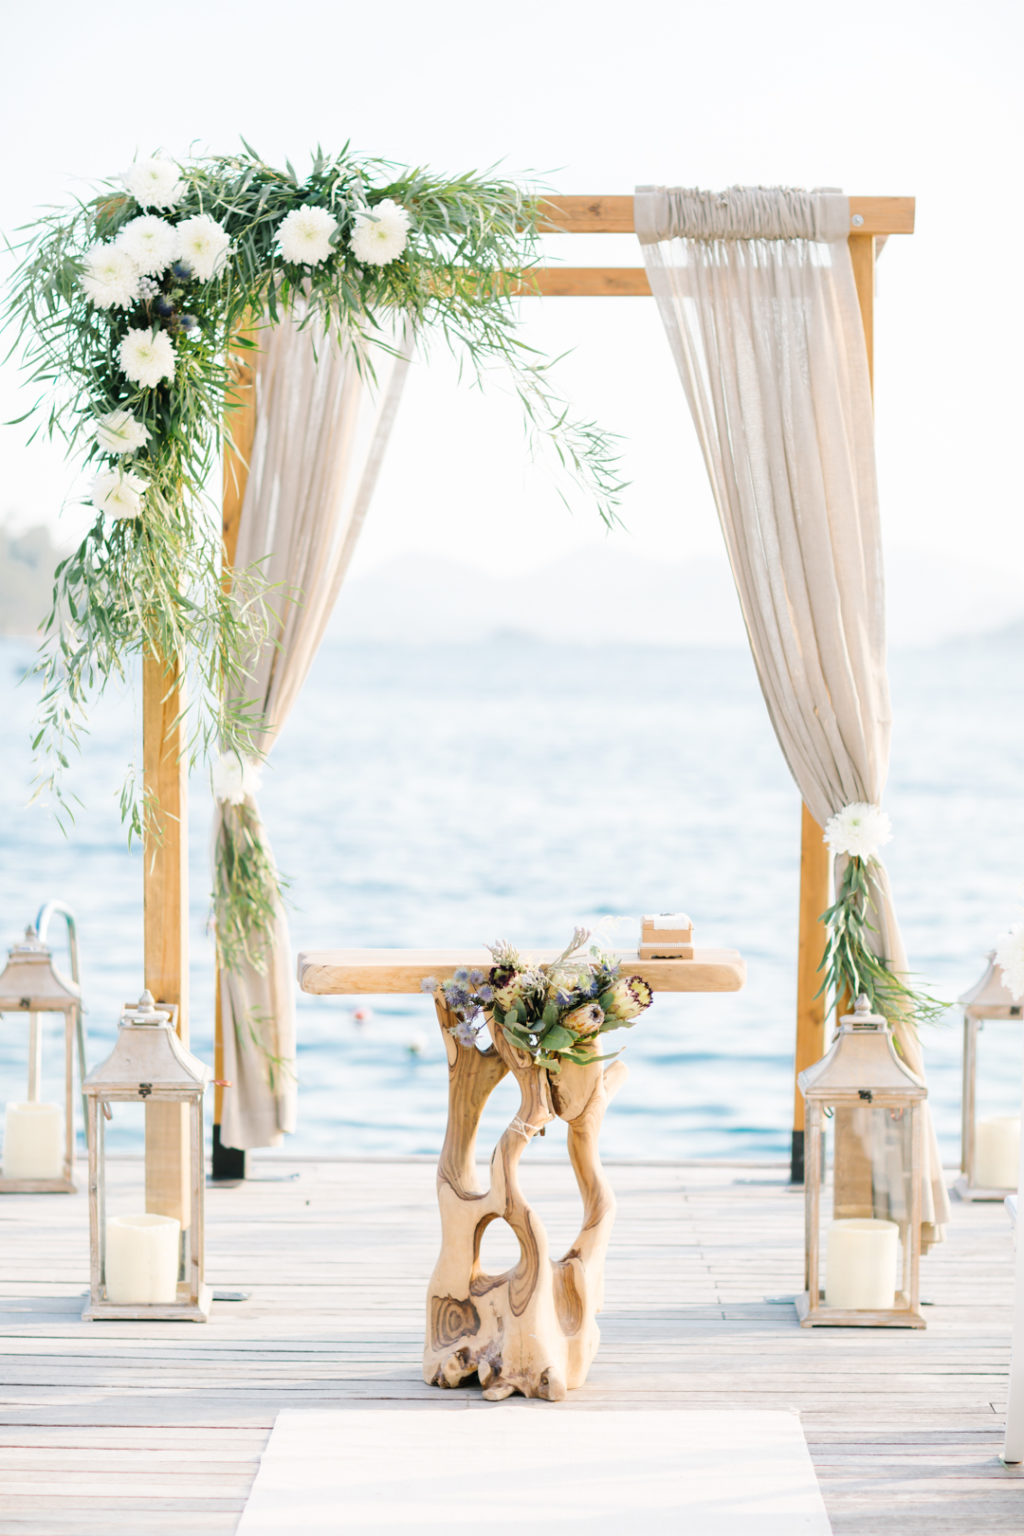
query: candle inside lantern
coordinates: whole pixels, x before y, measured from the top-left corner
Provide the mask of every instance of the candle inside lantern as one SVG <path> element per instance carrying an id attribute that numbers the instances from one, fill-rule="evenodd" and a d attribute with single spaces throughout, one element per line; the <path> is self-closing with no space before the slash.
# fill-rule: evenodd
<path id="1" fill-rule="evenodd" d="M 849 1310 L 888 1310 L 894 1307 L 897 1277 L 899 1227 L 895 1222 L 871 1218 L 847 1218 L 834 1221 L 828 1231 L 826 1270 L 825 1305 L 830 1308 Z"/>
<path id="2" fill-rule="evenodd" d="M 106 1226 L 105 1277 L 107 1301 L 120 1304 L 172 1304 L 176 1301 L 181 1227 L 177 1219 L 152 1212 L 108 1218 Z"/>
<path id="3" fill-rule="evenodd" d="M 980 1121 L 976 1126 L 974 1152 L 973 1181 L 977 1188 L 1015 1190 L 1019 1181 L 1020 1119 L 1015 1116 L 999 1116 Z"/>
<path id="4" fill-rule="evenodd" d="M 39 1102 L 10 1102 L 6 1105 L 2 1157 L 2 1176 L 7 1179 L 38 1180 L 60 1179 L 64 1172 L 64 1131 L 60 1107 L 56 1104 Z"/>

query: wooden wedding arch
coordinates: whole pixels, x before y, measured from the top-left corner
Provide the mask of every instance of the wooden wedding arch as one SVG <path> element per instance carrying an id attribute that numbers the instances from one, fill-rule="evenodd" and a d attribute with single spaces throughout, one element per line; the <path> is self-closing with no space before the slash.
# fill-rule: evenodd
<path id="1" fill-rule="evenodd" d="M 175 660 L 152 656 L 143 660 L 143 764 L 145 789 L 155 807 L 154 825 L 146 840 L 144 863 L 144 964 L 146 985 L 158 999 L 179 1005 L 179 1033 L 188 1040 L 187 800 L 180 672 Z M 804 805 L 802 811 L 794 1076 L 824 1052 L 825 1002 L 817 993 L 824 938 L 820 916 L 830 902 L 829 857 L 820 828 Z M 914 233 L 915 199 L 906 197 L 850 197 L 849 246 L 863 324 L 869 371 L 873 383 L 875 261 L 888 236 Z M 184 1121 L 176 1105 L 149 1105 L 146 1113 L 146 1180 L 148 1209 L 181 1217 L 187 1206 L 188 1164 Z M 225 454 L 223 505 L 224 568 L 229 572 L 236 550 L 255 422 L 250 366 L 238 356 L 231 426 L 232 444 Z M 651 292 L 644 267 L 539 267 L 522 296 L 577 297 L 649 297 Z M 635 234 L 632 195 L 567 195 L 546 201 L 544 231 L 562 234 Z M 224 1087 L 217 1086 L 214 1117 L 214 1178 L 245 1177 L 245 1154 L 219 1144 Z M 791 1170 L 794 1183 L 803 1180 L 803 1101 L 795 1086 Z M 222 1024 L 218 983 L 216 1010 L 215 1079 L 223 1076 Z"/>

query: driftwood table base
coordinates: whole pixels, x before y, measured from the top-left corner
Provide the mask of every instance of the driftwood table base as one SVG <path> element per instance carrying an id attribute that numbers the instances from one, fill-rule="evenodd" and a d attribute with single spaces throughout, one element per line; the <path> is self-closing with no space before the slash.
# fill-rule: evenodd
<path id="1" fill-rule="evenodd" d="M 628 1073 L 622 1062 L 581 1066 L 566 1061 L 556 1076 L 535 1067 L 527 1054 L 508 1044 L 500 1028 L 490 1024 L 492 1045 L 485 1051 L 458 1043 L 448 1027 L 455 1021 L 439 1001 L 438 1013 L 449 1061 L 448 1125 L 437 1177 L 443 1244 L 429 1287 L 423 1380 L 438 1387 L 454 1387 L 476 1375 L 488 1400 L 499 1400 L 515 1393 L 555 1401 L 584 1383 L 600 1339 L 595 1317 L 602 1305 L 604 1261 L 615 1210 L 614 1195 L 600 1165 L 597 1142 L 607 1104 Z M 584 1207 L 580 1233 L 563 1258 L 551 1260 L 546 1231 L 523 1197 L 517 1181 L 518 1164 L 531 1138 L 557 1117 L 567 1122 L 568 1150 Z M 513 1074 L 521 1092 L 521 1106 L 492 1153 L 489 1190 L 476 1187 L 475 1146 L 482 1110 L 492 1091 L 508 1072 Z M 481 1240 L 486 1229 L 494 1220 L 505 1220 L 521 1248 L 517 1265 L 493 1276 L 480 1268 Z"/>

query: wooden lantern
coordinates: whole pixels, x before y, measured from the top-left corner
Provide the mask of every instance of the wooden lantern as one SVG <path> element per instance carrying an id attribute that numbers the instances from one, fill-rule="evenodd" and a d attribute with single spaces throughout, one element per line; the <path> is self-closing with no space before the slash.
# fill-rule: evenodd
<path id="1" fill-rule="evenodd" d="M 210 1070 L 185 1049 L 174 1030 L 175 1006 L 157 1005 L 147 990 L 137 1004 L 125 1010 L 113 1052 L 85 1081 L 89 1123 L 90 1296 L 84 1319 L 129 1318 L 207 1321 L 211 1296 L 203 1280 L 204 1185 L 203 1096 Z M 114 1119 L 116 1106 L 130 1104 L 147 1107 L 153 1103 L 180 1104 L 189 1118 L 190 1195 L 181 1219 L 151 1208 L 143 1194 L 116 1188 L 123 1214 L 110 1215 L 112 1193 L 104 1134 L 106 1122 Z M 120 1172 L 135 1163 L 118 1165 Z"/>
<path id="2" fill-rule="evenodd" d="M 954 1187 L 964 1200 L 1001 1200 L 1017 1190 L 1021 1120 L 1017 1114 L 977 1120 L 977 1077 L 979 1037 L 987 1021 L 1022 1021 L 1022 1008 L 1007 990 L 995 961 L 995 950 L 987 955 L 987 967 L 980 980 L 958 1000 L 964 1011 L 961 1174 Z"/>
<path id="3" fill-rule="evenodd" d="M 74 1153 L 73 1045 L 80 1018 L 81 996 L 77 985 L 54 970 L 50 948 L 40 942 L 34 927 L 28 926 L 23 940 L 10 949 L 6 966 L 0 976 L 0 1015 L 26 1015 L 28 1028 L 27 1097 L 23 1100 L 8 1098 L 5 1109 L 3 1151 L 0 1160 L 0 1193 L 72 1193 L 75 1188 L 72 1177 Z M 56 1102 L 42 1100 L 44 1038 L 40 1014 L 61 1014 L 64 1020 L 64 1049 L 59 1070 L 63 1080 Z"/>
<path id="4" fill-rule="evenodd" d="M 799 1074 L 798 1083 L 805 1100 L 807 1151 L 805 1170 L 805 1292 L 796 1302 L 802 1325 L 888 1326 L 925 1327 L 919 1308 L 920 1229 L 924 1147 L 922 1109 L 928 1089 L 897 1056 L 891 1031 L 884 1017 L 871 1014 L 866 997 L 857 998 L 853 1015 L 843 1016 L 834 1042 L 825 1057 Z M 829 1117 L 833 1125 L 831 1170 L 825 1165 L 823 1123 Z"/>

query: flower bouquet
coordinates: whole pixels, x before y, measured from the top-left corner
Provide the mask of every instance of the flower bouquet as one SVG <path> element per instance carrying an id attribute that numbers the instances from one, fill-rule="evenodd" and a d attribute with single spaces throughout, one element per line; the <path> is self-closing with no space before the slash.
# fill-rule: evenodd
<path id="1" fill-rule="evenodd" d="M 554 960 L 542 965 L 524 960 L 513 946 L 503 940 L 488 946 L 495 962 L 487 971 L 459 967 L 448 981 L 424 978 L 421 989 L 439 996 L 455 1021 L 449 1028 L 461 1045 L 475 1044 L 489 1017 L 510 1045 L 527 1053 L 536 1067 L 557 1073 L 565 1060 L 584 1066 L 611 1058 L 597 1054 L 597 1037 L 612 1030 L 630 1027 L 652 1001 L 651 987 L 638 975 L 623 977 L 619 960 L 594 946 L 584 952 L 590 933 L 577 927 L 569 944 Z"/>

